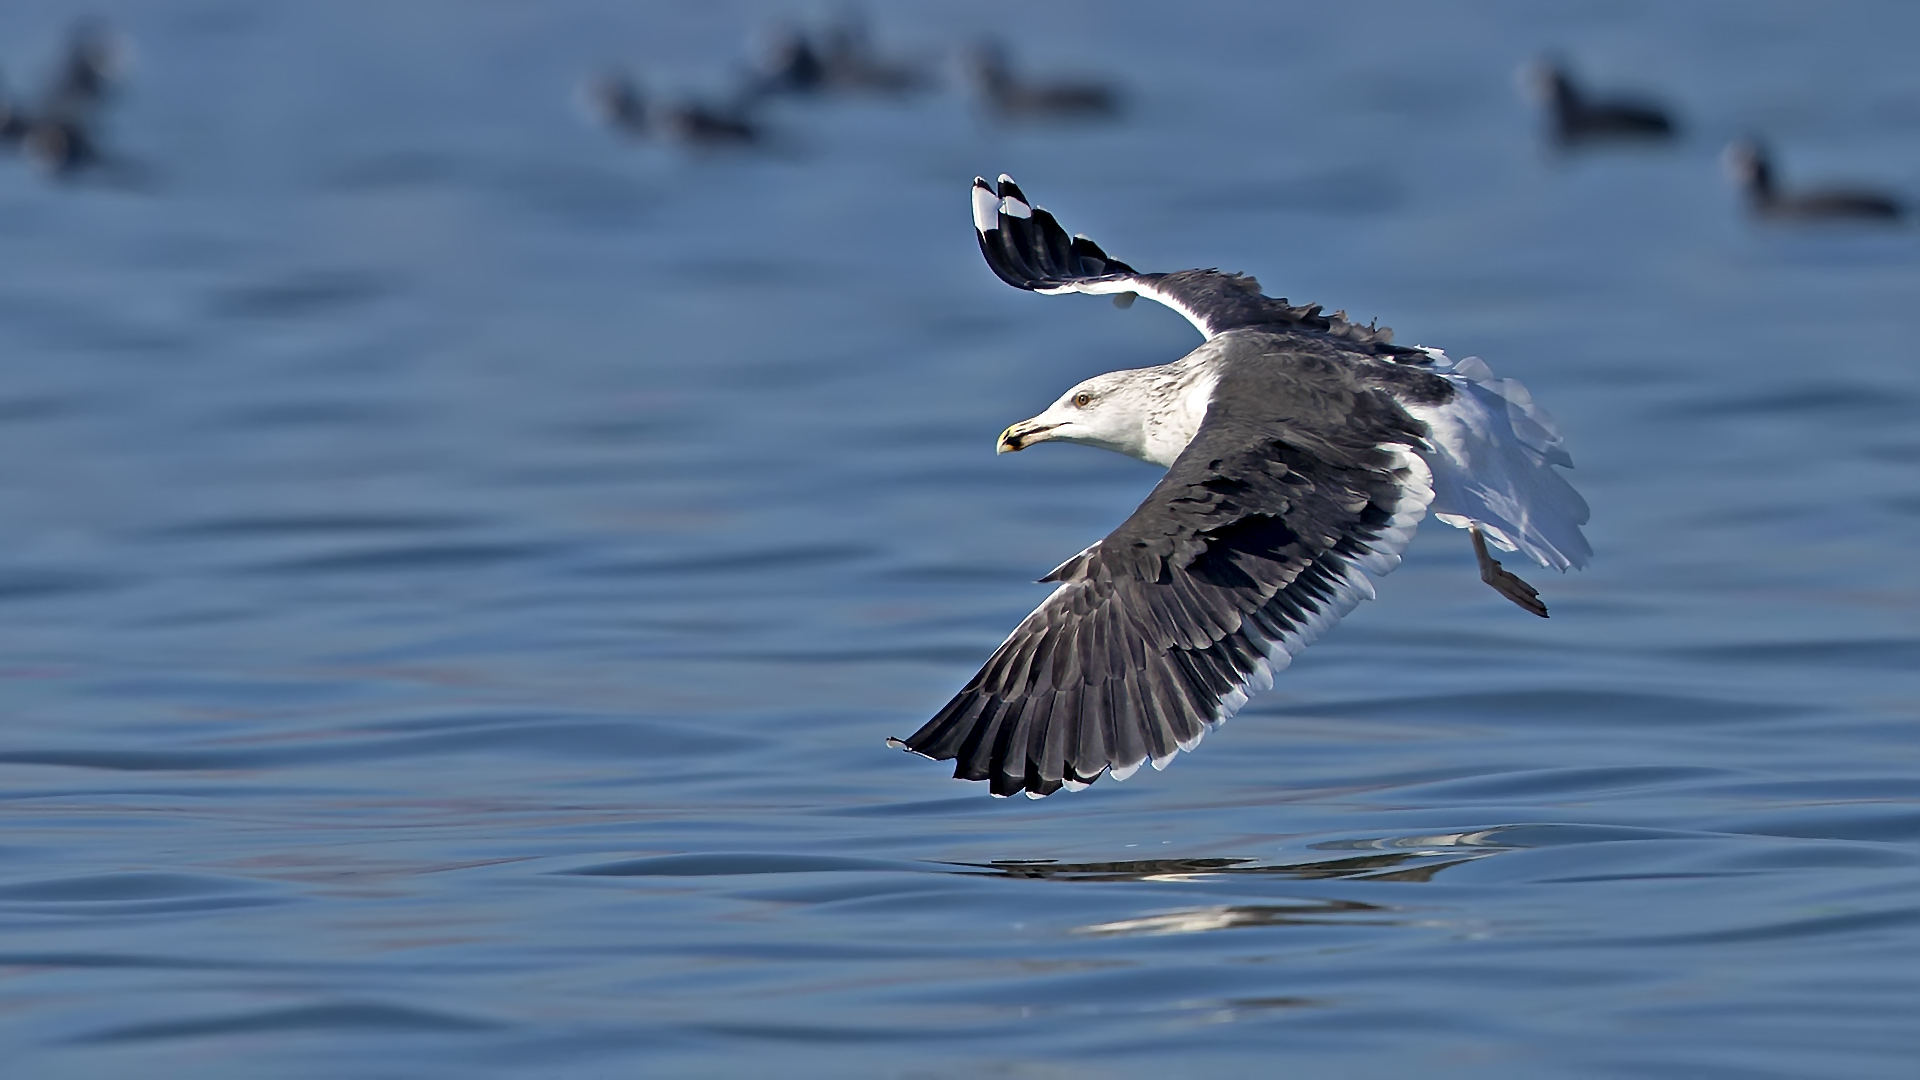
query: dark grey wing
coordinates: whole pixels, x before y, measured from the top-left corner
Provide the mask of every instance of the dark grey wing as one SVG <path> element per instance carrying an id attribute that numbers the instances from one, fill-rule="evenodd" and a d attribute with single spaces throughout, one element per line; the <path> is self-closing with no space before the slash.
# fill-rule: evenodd
<path id="1" fill-rule="evenodd" d="M 1009 175 L 1001 175 L 995 188 L 982 178 L 974 179 L 971 195 L 974 221 L 981 249 L 990 268 L 1008 285 L 1042 294 L 1079 293 L 1112 295 L 1121 300 L 1141 295 L 1178 311 L 1210 339 L 1229 330 L 1255 328 L 1303 328 L 1322 331 L 1385 351 L 1392 338 L 1391 329 L 1350 323 L 1342 313 L 1323 315 L 1320 305 L 1296 305 L 1261 294 L 1259 283 L 1250 276 L 1198 269 L 1164 273 L 1141 273 L 1108 255 L 1088 237 L 1070 236 L 1050 213 L 1032 204 Z"/>
<path id="2" fill-rule="evenodd" d="M 989 781 L 995 796 L 1024 790 L 1035 797 L 1093 782 L 1105 770 L 1122 779 L 1150 759 L 1157 768 L 1233 713 L 1297 653 L 1374 590 L 1365 573 L 1391 571 L 1433 496 L 1426 464 L 1411 448 L 1423 446 L 1424 428 L 1382 392 L 1359 387 L 1337 359 L 1307 365 L 1249 363 L 1223 379 L 1198 434 L 1139 508 L 1114 532 L 1046 577 L 1062 584 L 1000 646 L 976 676 L 922 729 L 895 744 L 933 759 L 956 759 L 955 777 Z"/>

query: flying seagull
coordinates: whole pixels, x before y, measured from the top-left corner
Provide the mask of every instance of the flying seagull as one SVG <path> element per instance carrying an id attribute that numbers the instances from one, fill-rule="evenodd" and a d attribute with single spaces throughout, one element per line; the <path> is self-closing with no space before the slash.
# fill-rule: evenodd
<path id="1" fill-rule="evenodd" d="M 998 439 L 1001 453 L 1048 441 L 1076 442 L 1128 454 L 1169 471 L 1119 528 L 1045 576 L 1057 589 L 1010 634 L 974 678 L 920 730 L 891 744 L 937 760 L 955 759 L 957 778 L 989 781 L 992 794 L 1040 796 L 1093 783 L 1104 771 L 1122 780 L 1150 761 L 1157 770 L 1234 713 L 1297 654 L 1374 590 L 1370 578 L 1391 572 L 1427 511 L 1469 533 L 1483 580 L 1534 615 L 1547 615 L 1534 590 L 1490 557 L 1488 543 L 1557 569 L 1584 566 L 1592 553 L 1581 531 L 1589 508 L 1553 466 L 1571 464 L 1552 420 L 1516 381 L 1496 379 L 1481 360 L 1391 344 L 1391 331 L 1262 295 L 1254 278 L 1209 269 L 1142 274 L 1064 229 L 1003 174 L 996 187 L 976 178 L 971 199 L 980 247 L 994 273 L 1015 287 L 1048 295 L 1075 292 L 1151 299 L 1177 310 L 1203 332 L 1205 343 L 1171 364 L 1098 375 L 1071 388 L 1041 414 L 1008 427 Z"/>

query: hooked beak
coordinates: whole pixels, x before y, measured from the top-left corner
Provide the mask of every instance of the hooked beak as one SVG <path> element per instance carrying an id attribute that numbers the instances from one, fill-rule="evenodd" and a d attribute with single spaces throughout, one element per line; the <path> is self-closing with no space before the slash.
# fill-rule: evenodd
<path id="1" fill-rule="evenodd" d="M 996 448 L 996 453 L 1017 452 L 1036 442 L 1047 441 L 1049 433 L 1061 425 L 1056 423 L 1040 423 L 1037 418 L 1022 421 L 1008 427 L 1000 434 Z"/>

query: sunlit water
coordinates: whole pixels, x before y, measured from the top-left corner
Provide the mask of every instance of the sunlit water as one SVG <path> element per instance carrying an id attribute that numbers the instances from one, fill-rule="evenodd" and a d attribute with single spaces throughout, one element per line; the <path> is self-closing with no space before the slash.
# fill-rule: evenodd
<path id="1" fill-rule="evenodd" d="M 1219 1075 L 1222 1067 L 1298 1076 L 1902 1076 L 1920 1055 L 1920 315 L 1920 232 L 1776 231 L 1743 220 L 1714 156 L 1738 132 L 1772 135 L 1789 179 L 1859 176 L 1920 196 L 1920 20 L 1907 5 L 1361 5 L 1022 5 L 1022 61 L 1125 78 L 1133 109 L 1116 125 L 999 130 L 953 86 L 912 101 L 782 105 L 777 151 L 697 156 L 615 142 L 581 121 L 570 95 L 583 72 L 616 60 L 680 89 L 712 88 L 778 4 L 206 3 L 126 6 L 139 57 L 109 138 L 150 173 L 146 190 L 54 189 L 13 162 L 0 169 L 0 695 L 0 1051 L 16 1076 Z M 1154 482 L 1153 469 L 1079 447 L 994 457 L 993 435 L 1090 373 L 1171 360 L 1196 340 L 1171 312 L 1006 290 L 978 262 L 964 204 L 968 179 L 1001 171 L 1136 266 L 1246 269 L 1276 294 L 1327 302 L 1521 377 L 1562 420 L 1593 510 L 1591 571 L 1533 574 L 1555 616 L 1535 621 L 1479 584 L 1463 534 L 1430 523 L 1381 592 L 1234 720 L 1164 772 L 1037 802 L 996 799 L 882 743 L 919 725 L 1045 592 L 1030 580 L 1115 525 Z M 1599 84 L 1661 91 L 1685 111 L 1676 148 L 1554 158 L 1511 85 L 1514 66 L 1554 46 Z M 980 29 L 978 5 L 874 7 L 881 43 L 934 55 Z M 37 79 L 72 9 L 40 2 L 0 16 L 14 85 Z"/>

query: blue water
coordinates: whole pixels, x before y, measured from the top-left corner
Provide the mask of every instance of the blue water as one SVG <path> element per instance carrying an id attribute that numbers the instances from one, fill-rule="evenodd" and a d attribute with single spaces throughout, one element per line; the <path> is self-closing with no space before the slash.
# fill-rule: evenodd
<path id="1" fill-rule="evenodd" d="M 1132 108 L 1117 124 L 1002 129 L 952 85 L 914 100 L 782 104 L 774 151 L 700 155 L 618 142 L 584 122 L 571 97 L 583 73 L 619 61 L 663 87 L 709 91 L 782 4 L 192 2 L 111 9 L 138 52 L 106 139 L 149 174 L 144 186 L 56 185 L 0 161 L 0 1051 L 11 1077 L 1007 1076 L 1838 1077 L 1913 1076 L 1920 1032 L 1920 232 L 1776 229 L 1745 220 L 1715 161 L 1730 136 L 1766 132 L 1792 181 L 1860 177 L 1920 198 L 1920 10 L 1904 4 L 1278 4 L 1040 3 L 1001 13 L 1025 65 L 1123 78 Z M 1170 311 L 1010 291 L 980 266 L 966 214 L 967 181 L 1000 172 L 1136 266 L 1241 268 L 1294 300 L 1320 300 L 1523 379 L 1562 420 L 1593 515 L 1590 571 L 1532 574 L 1554 616 L 1533 620 L 1478 583 L 1464 535 L 1431 522 L 1381 591 L 1196 752 L 1157 772 L 1042 801 L 998 800 L 882 743 L 917 727 L 1046 591 L 1031 580 L 1118 523 L 1156 479 L 1150 467 L 1076 446 L 994 457 L 993 436 L 1089 373 L 1174 359 L 1196 340 Z M 1688 137 L 1673 149 L 1549 155 L 1510 72 L 1541 48 L 1561 48 L 1595 84 L 1659 91 L 1682 109 Z M 872 13 L 883 46 L 937 55 L 981 27 L 980 5 L 888 4 Z M 39 78 L 74 8 L 27 2 L 0 12 L 0 59 L 18 86 Z"/>

